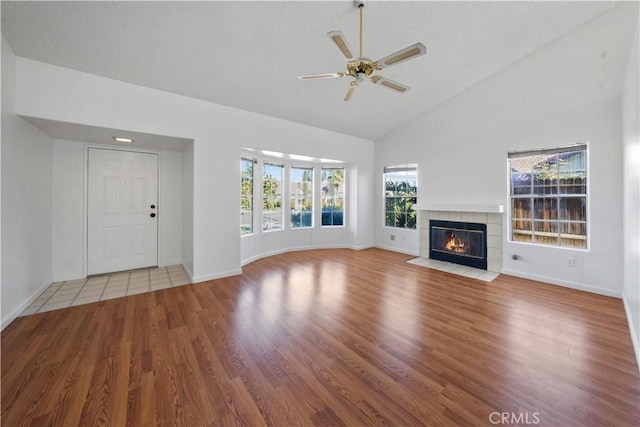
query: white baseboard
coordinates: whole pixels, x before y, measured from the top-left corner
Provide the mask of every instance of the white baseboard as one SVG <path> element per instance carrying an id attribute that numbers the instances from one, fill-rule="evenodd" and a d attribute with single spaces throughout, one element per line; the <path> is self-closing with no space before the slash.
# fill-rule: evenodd
<path id="1" fill-rule="evenodd" d="M 158 263 L 158 267 L 163 267 L 177 265 L 181 265 L 182 263 L 182 261 L 178 259 L 179 260 L 161 261 Z"/>
<path id="2" fill-rule="evenodd" d="M 358 251 L 368 249 L 375 247 L 373 244 L 367 244 L 363 245 L 353 245 L 347 247 L 349 248 Z"/>
<path id="3" fill-rule="evenodd" d="M 191 283 L 196 283 L 228 277 L 242 274 L 242 268 L 239 269 L 231 270 L 223 272 L 211 274 L 196 276 L 192 276 L 191 274 L 187 273 L 191 279 Z"/>
<path id="4" fill-rule="evenodd" d="M 260 259 L 291 252 L 305 251 L 309 250 L 332 249 L 344 249 L 361 250 L 373 247 L 372 245 L 362 245 L 358 246 L 348 245 L 340 245 L 331 244 L 327 245 L 316 245 L 297 247 L 282 248 L 277 250 L 264 253 L 258 254 L 246 259 L 241 262 L 241 266 L 245 266 Z"/>
<path id="5" fill-rule="evenodd" d="M 561 280 L 545 276 L 526 273 L 508 269 L 502 269 L 501 273 L 504 274 L 527 279 L 533 280 L 550 284 L 574 289 L 617 298 L 622 298 L 622 292 L 592 286 L 576 282 Z"/>
<path id="6" fill-rule="evenodd" d="M 636 327 L 639 325 L 634 325 L 633 319 L 632 317 L 630 308 L 627 300 L 623 295 L 622 301 L 623 299 L 623 303 L 625 310 L 626 316 L 628 321 L 629 329 L 631 335 L 631 339 L 639 370 L 640 370 L 640 344 L 638 341 L 638 337 Z"/>
<path id="7" fill-rule="evenodd" d="M 54 276 L 52 282 L 53 283 L 66 281 L 79 280 L 87 278 L 87 275 L 83 273 L 71 273 L 73 274 L 69 274 L 58 276 Z"/>
<path id="8" fill-rule="evenodd" d="M 382 249 L 394 252 L 400 253 L 417 257 L 419 256 L 419 251 L 417 252 L 404 249 L 400 248 L 391 247 L 383 245 L 375 245 L 376 248 Z"/>
<path id="9" fill-rule="evenodd" d="M 40 287 L 35 291 L 21 304 L 17 307 L 6 317 L 2 321 L 0 328 L 2 330 L 18 317 L 21 313 L 35 301 L 44 290 L 48 288 L 53 282 L 47 282 Z"/>
<path id="10" fill-rule="evenodd" d="M 194 283 L 193 278 L 193 274 L 186 264 L 182 263 L 181 264 L 191 283 Z"/>

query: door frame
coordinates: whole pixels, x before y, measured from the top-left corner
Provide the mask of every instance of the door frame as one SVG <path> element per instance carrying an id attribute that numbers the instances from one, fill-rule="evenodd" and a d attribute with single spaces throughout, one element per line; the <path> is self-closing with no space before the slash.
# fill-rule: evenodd
<path id="1" fill-rule="evenodd" d="M 96 149 L 131 152 L 137 153 L 154 154 L 158 155 L 158 174 L 157 178 L 158 204 L 157 239 L 157 258 L 158 266 L 163 265 L 160 258 L 162 241 L 162 226 L 163 216 L 161 212 L 163 204 L 163 195 L 161 186 L 162 166 L 162 152 L 157 150 L 133 147 L 123 147 L 104 144 L 88 143 L 84 145 L 83 154 L 83 187 L 83 274 L 85 278 L 88 277 L 88 194 L 89 190 L 88 186 L 89 176 L 89 149 Z"/>

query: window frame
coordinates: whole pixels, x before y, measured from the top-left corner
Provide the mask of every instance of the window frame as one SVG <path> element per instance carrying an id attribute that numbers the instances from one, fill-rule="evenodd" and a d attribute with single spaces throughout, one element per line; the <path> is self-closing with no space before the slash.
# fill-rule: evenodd
<path id="1" fill-rule="evenodd" d="M 398 230 L 418 231 L 419 226 L 418 223 L 418 215 L 416 210 L 412 209 L 411 211 L 405 207 L 404 214 L 415 213 L 414 227 L 407 227 L 408 221 L 405 221 L 405 226 L 402 227 L 394 225 L 387 225 L 387 189 L 386 185 L 387 181 L 386 177 L 387 173 L 415 171 L 416 184 L 415 189 L 415 196 L 404 196 L 403 199 L 410 199 L 415 198 L 414 206 L 418 204 L 418 185 L 419 179 L 418 164 L 404 164 L 402 165 L 387 166 L 383 167 L 382 178 L 382 222 L 383 228 Z M 405 200 L 405 206 L 407 201 Z"/>
<path id="2" fill-rule="evenodd" d="M 508 153 L 507 164 L 508 177 L 507 181 L 508 209 L 507 226 L 509 243 L 513 243 L 568 250 L 590 252 L 590 240 L 591 236 L 590 225 L 590 165 L 589 146 L 588 142 L 580 142 L 571 145 L 533 150 L 514 151 Z M 533 167 L 530 172 L 520 172 L 524 174 L 529 173 L 531 177 L 529 194 L 513 194 L 513 173 L 511 165 L 512 159 L 542 155 L 551 156 L 580 151 L 584 153 L 584 168 L 574 169 L 570 171 L 582 171 L 584 175 L 584 181 L 577 185 L 585 187 L 583 193 L 576 193 L 562 192 L 560 162 L 556 162 L 557 172 L 556 184 L 547 187 L 553 189 L 550 194 L 535 193 L 534 175 L 535 171 Z M 584 247 L 563 245 L 563 230 L 562 224 L 581 224 L 584 228 Z M 584 220 L 576 220 L 561 218 L 561 213 L 562 200 L 566 200 L 563 205 L 568 206 L 566 201 L 572 199 L 583 199 Z M 545 223 L 554 224 L 557 231 L 557 243 L 540 242 L 536 240 L 536 227 L 536 223 Z M 514 222 L 518 220 L 531 222 L 530 230 L 518 229 L 522 231 L 531 231 L 531 241 L 514 240 Z M 514 200 L 529 200 L 531 215 L 527 218 L 515 218 L 514 213 Z M 549 219 L 536 217 L 536 206 L 541 203 L 555 204 L 556 218 Z M 565 236 L 564 239 L 571 239 Z"/>

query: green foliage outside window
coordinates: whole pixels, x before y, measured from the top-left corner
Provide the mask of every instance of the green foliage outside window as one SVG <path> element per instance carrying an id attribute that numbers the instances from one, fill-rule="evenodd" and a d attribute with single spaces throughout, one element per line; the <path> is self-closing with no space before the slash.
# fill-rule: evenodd
<path id="1" fill-rule="evenodd" d="M 417 212 L 412 208 L 417 202 L 417 166 L 413 165 L 405 165 L 407 166 L 386 167 L 384 171 L 385 191 L 385 226 L 399 228 L 416 229 Z"/>

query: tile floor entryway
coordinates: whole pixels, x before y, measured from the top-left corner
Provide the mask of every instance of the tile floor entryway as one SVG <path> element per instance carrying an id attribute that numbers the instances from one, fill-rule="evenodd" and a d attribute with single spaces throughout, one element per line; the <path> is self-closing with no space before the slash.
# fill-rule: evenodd
<path id="1" fill-rule="evenodd" d="M 489 271 L 465 266 L 447 262 L 422 257 L 418 257 L 407 261 L 409 263 L 416 265 L 463 276 L 489 282 L 493 281 L 499 274 L 494 272 Z"/>
<path id="2" fill-rule="evenodd" d="M 181 265 L 142 269 L 116 273 L 92 276 L 85 279 L 53 283 L 28 307 L 19 316 L 24 316 L 74 306 L 153 291 L 183 285 L 190 284 L 189 278 Z"/>

